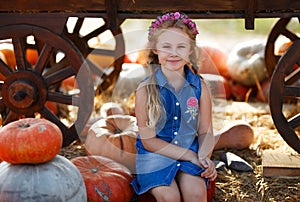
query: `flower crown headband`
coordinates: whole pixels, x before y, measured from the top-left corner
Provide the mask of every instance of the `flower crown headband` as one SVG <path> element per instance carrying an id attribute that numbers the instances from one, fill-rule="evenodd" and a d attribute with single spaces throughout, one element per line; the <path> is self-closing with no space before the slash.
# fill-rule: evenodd
<path id="1" fill-rule="evenodd" d="M 198 31 L 195 23 L 186 15 L 179 12 L 174 12 L 176 13 L 166 13 L 162 15 L 157 17 L 157 19 L 153 22 L 149 28 L 149 33 L 148 38 L 152 38 L 151 37 L 154 33 L 156 28 L 160 26 L 163 22 L 168 21 L 180 21 L 184 23 L 189 29 L 191 29 L 195 37 L 198 33 Z"/>

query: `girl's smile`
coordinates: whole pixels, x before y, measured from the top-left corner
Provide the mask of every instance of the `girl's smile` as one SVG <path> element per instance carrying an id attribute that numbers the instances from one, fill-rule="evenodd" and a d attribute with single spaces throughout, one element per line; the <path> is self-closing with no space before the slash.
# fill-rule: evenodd
<path id="1" fill-rule="evenodd" d="M 178 70 L 182 71 L 184 65 L 188 63 L 189 61 L 189 56 L 191 55 L 192 51 L 191 45 L 191 41 L 188 35 L 183 31 L 177 28 L 169 28 L 169 29 L 160 34 L 157 40 L 156 50 L 153 50 L 154 53 L 158 55 L 158 57 L 159 61 L 162 66 L 162 68 L 165 68 L 169 70 L 178 71 Z"/>

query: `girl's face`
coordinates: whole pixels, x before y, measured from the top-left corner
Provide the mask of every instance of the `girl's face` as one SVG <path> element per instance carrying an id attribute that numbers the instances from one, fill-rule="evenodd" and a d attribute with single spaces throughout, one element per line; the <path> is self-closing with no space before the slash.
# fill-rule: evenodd
<path id="1" fill-rule="evenodd" d="M 185 64 L 189 63 L 189 56 L 191 55 L 192 51 L 191 44 L 191 40 L 188 35 L 183 31 L 177 28 L 169 28 L 164 31 L 158 36 L 157 40 L 156 49 L 152 51 L 158 55 L 159 62 L 162 66 L 162 67 L 173 71 L 182 70 Z"/>

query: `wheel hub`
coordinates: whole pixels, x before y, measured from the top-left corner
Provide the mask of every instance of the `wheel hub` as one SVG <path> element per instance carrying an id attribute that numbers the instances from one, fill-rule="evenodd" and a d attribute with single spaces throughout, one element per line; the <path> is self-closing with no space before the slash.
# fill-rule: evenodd
<path id="1" fill-rule="evenodd" d="M 47 90 L 46 86 L 42 78 L 37 75 L 33 72 L 27 71 L 22 72 L 15 72 L 8 76 L 5 81 L 2 87 L 2 91 L 1 92 L 4 104 L 11 110 L 19 114 L 27 115 L 31 115 L 38 111 L 43 107 L 45 102 L 46 102 Z"/>
<path id="2" fill-rule="evenodd" d="M 28 83 L 30 82 L 24 81 L 15 81 L 9 86 L 8 91 L 8 98 L 10 103 L 16 108 L 20 108 L 22 109 L 30 107 L 36 100 L 36 88 L 33 86 Z"/>

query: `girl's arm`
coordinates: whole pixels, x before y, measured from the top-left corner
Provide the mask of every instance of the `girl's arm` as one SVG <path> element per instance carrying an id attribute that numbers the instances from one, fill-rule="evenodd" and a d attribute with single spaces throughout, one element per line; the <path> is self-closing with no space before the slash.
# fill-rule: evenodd
<path id="1" fill-rule="evenodd" d="M 146 88 L 147 87 L 143 86 L 137 89 L 136 95 L 135 108 L 135 112 L 138 124 L 139 131 L 140 137 L 144 147 L 149 151 L 157 153 L 168 157 L 173 159 L 177 159 L 189 161 L 197 161 L 197 154 L 196 154 L 190 150 L 169 143 L 156 137 L 156 132 L 154 128 L 150 128 L 147 126 L 148 118 L 146 109 L 147 103 L 147 93 Z"/>
<path id="2" fill-rule="evenodd" d="M 198 138 L 199 144 L 198 157 L 198 161 L 200 165 L 207 169 L 200 175 L 203 177 L 209 178 L 213 180 L 216 179 L 217 175 L 214 164 L 210 159 L 210 157 L 213 151 L 215 144 L 215 139 L 213 135 L 212 116 L 212 101 L 210 92 L 207 85 L 202 80 L 202 94 L 200 102 L 198 125 Z"/>
<path id="3" fill-rule="evenodd" d="M 212 114 L 212 100 L 211 96 L 210 91 L 207 85 L 203 80 L 202 83 L 202 95 L 200 101 L 199 113 L 198 122 L 198 133 L 199 149 L 198 153 L 199 159 L 203 158 L 210 157 L 213 151 L 215 144 L 215 139 L 213 135 Z"/>

